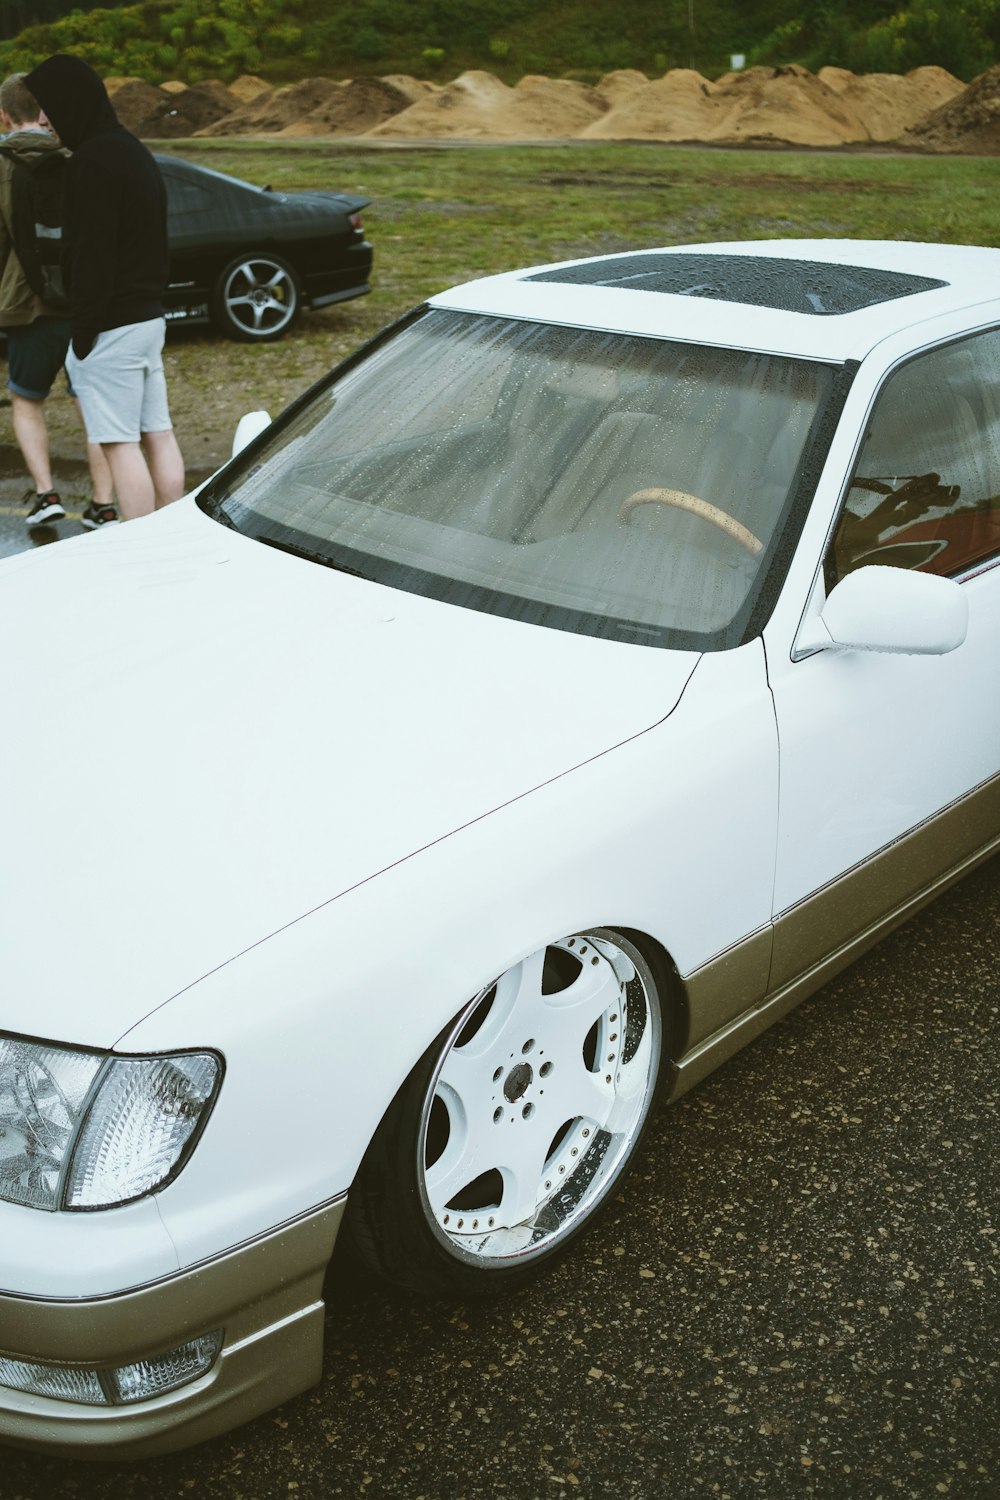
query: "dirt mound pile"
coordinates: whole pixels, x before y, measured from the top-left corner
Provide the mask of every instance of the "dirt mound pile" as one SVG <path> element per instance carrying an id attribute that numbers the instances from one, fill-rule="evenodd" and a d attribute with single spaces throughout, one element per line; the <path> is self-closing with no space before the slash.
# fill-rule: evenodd
<path id="1" fill-rule="evenodd" d="M 271 86 L 262 79 L 255 75 L 242 75 L 228 87 L 240 105 L 246 103 L 264 93 L 271 91 Z"/>
<path id="2" fill-rule="evenodd" d="M 282 88 L 259 93 L 197 133 L 207 136 L 254 135 L 275 135 L 283 133 L 290 126 L 309 117 L 312 113 L 329 106 L 344 85 L 326 78 L 310 78 Z"/>
<path id="3" fill-rule="evenodd" d="M 802 67 L 794 65 L 780 68 L 757 67 L 725 76 L 716 82 L 713 100 L 720 112 L 718 128 L 705 139 L 734 144 L 790 144 L 806 146 L 836 146 L 870 139 L 868 131 L 858 114 L 833 89 Z"/>
<path id="4" fill-rule="evenodd" d="M 902 137 L 903 143 L 937 152 L 987 155 L 1000 154 L 1000 65 L 996 65 L 975 79 L 955 97 L 912 126 Z"/>
<path id="5" fill-rule="evenodd" d="M 497 138 L 498 123 L 516 93 L 489 72 L 472 70 L 414 103 L 397 116 L 370 131 L 370 135 L 416 138 L 426 137 Z"/>
<path id="6" fill-rule="evenodd" d="M 498 121 L 498 127 L 505 137 L 513 139 L 530 139 L 573 138 L 585 133 L 591 123 L 603 116 L 608 107 L 607 101 L 598 90 L 576 81 L 529 75 L 520 80 L 514 90 L 514 96 Z"/>
<path id="7" fill-rule="evenodd" d="M 673 69 L 661 78 L 628 89 L 623 80 L 616 84 L 612 106 L 604 116 L 584 130 L 585 136 L 609 139 L 653 139 L 667 141 L 701 141 L 740 144 L 752 142 L 830 146 L 870 139 L 869 133 L 855 110 L 831 87 L 803 68 L 792 66 L 784 68 L 759 67 L 725 75 L 713 83 L 691 69 Z"/>
<path id="8" fill-rule="evenodd" d="M 142 133 L 163 138 L 187 138 L 199 133 L 216 122 L 230 115 L 237 106 L 235 97 L 224 83 L 218 80 L 207 80 L 177 92 L 167 93 L 167 111 L 159 117 L 153 128 L 148 128 Z"/>
<path id="9" fill-rule="evenodd" d="M 158 88 L 132 77 L 105 80 L 124 125 L 146 137 L 215 136 L 371 136 L 392 139 L 524 140 L 565 139 L 644 140 L 740 145 L 822 147 L 896 141 L 926 150 L 1000 154 L 1000 65 L 965 87 L 945 69 L 924 66 L 904 75 L 856 75 L 844 69 L 824 68 L 817 76 L 796 65 L 780 68 L 755 67 L 710 81 L 691 69 L 674 69 L 654 81 L 629 68 L 609 73 L 594 87 L 572 80 L 527 75 L 511 88 L 490 72 L 471 70 L 443 86 L 402 75 L 341 80 L 314 78 L 275 90 L 250 74 L 229 86 L 213 80 L 187 88 L 173 80 Z"/>
<path id="10" fill-rule="evenodd" d="M 488 72 L 473 70 L 412 104 L 408 109 L 370 131 L 371 135 L 393 137 L 453 137 L 473 139 L 525 140 L 574 138 L 584 133 L 587 127 L 608 109 L 607 99 L 597 89 L 572 80 L 527 75 L 512 89 Z"/>
<path id="11" fill-rule="evenodd" d="M 705 140 L 713 138 L 725 115 L 725 107 L 716 100 L 716 87 L 697 72 L 687 69 L 676 69 L 651 82 L 642 74 L 613 74 L 602 80 L 596 89 L 611 105 L 606 113 L 587 127 L 581 134 L 589 138 L 616 139 L 654 139 L 666 141 Z"/>
<path id="12" fill-rule="evenodd" d="M 904 75 L 883 73 L 860 75 L 838 68 L 822 68 L 817 75 L 819 80 L 833 90 L 863 123 L 872 141 L 885 142 L 895 140 L 907 129 L 964 90 L 962 83 L 943 68 L 923 66 Z"/>
<path id="13" fill-rule="evenodd" d="M 237 100 L 228 87 L 219 80 L 207 80 L 189 87 L 172 82 L 158 87 L 136 79 L 112 79 L 105 82 L 119 120 L 125 127 L 139 136 L 157 139 L 191 137 L 212 123 L 231 114 L 237 106 Z"/>
<path id="14" fill-rule="evenodd" d="M 433 86 L 401 75 L 396 77 L 355 79 L 337 85 L 337 92 L 325 97 L 318 106 L 301 118 L 294 118 L 278 132 L 283 136 L 360 135 L 397 116 L 417 100 L 433 91 Z"/>
<path id="15" fill-rule="evenodd" d="M 606 101 L 609 107 L 614 107 L 648 84 L 649 80 L 645 74 L 640 71 L 631 69 L 620 69 L 605 75 L 596 86 L 596 90 Z"/>
<path id="16" fill-rule="evenodd" d="M 125 85 L 143 82 L 138 77 L 127 75 L 125 76 L 111 76 L 104 79 L 105 88 L 111 98 Z"/>
<path id="17" fill-rule="evenodd" d="M 138 79 L 110 79 L 106 85 L 120 122 L 128 129 L 138 135 L 154 135 L 158 133 L 153 127 L 172 106 L 171 96 L 158 87 Z"/>

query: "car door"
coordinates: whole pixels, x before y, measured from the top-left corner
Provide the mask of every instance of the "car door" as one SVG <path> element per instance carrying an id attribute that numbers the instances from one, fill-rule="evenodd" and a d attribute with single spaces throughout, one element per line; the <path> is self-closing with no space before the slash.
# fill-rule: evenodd
<path id="1" fill-rule="evenodd" d="M 955 579 L 968 605 L 968 634 L 960 647 L 939 655 L 910 655 L 871 650 L 819 650 L 786 649 L 771 637 L 768 660 L 780 745 L 779 836 L 774 896 L 775 940 L 771 988 L 779 988 L 830 954 L 860 939 L 898 909 L 916 901 L 942 873 L 975 858 L 1000 833 L 1000 697 L 996 682 L 996 646 L 1000 631 L 1000 331 L 994 329 L 941 344 L 895 366 L 886 377 L 869 412 L 861 445 L 853 464 L 812 602 L 814 613 L 839 580 L 867 564 L 914 569 Z"/>
<path id="2" fill-rule="evenodd" d="M 158 158 L 167 198 L 167 217 L 170 258 L 170 285 L 166 300 L 168 318 L 207 317 L 210 285 L 210 272 L 205 253 L 207 227 L 212 216 L 215 200 L 212 191 L 162 158 Z"/>

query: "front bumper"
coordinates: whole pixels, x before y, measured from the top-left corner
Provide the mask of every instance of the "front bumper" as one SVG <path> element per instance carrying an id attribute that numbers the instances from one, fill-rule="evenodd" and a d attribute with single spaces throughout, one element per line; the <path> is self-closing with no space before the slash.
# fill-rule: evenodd
<path id="1" fill-rule="evenodd" d="M 0 1441 L 67 1456 L 115 1459 L 148 1458 L 204 1440 L 255 1417 L 315 1384 L 321 1374 L 324 1308 L 322 1286 L 346 1202 L 345 1196 L 248 1243 L 192 1268 L 117 1295 L 82 1299 L 43 1299 L 0 1293 L 0 1352 L 15 1360 L 106 1369 L 155 1356 L 215 1328 L 225 1330 L 221 1353 L 206 1374 L 166 1394 L 129 1405 L 97 1406 L 42 1397 L 0 1386 Z"/>

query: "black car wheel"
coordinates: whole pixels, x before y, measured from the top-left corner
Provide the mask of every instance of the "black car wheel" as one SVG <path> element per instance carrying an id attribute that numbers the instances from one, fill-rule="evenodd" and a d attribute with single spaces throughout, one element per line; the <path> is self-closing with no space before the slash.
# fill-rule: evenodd
<path id="1" fill-rule="evenodd" d="M 430 1294 L 478 1297 L 518 1285 L 549 1265 L 606 1205 L 645 1132 L 667 1070 L 661 1068 L 664 1023 L 660 988 L 642 954 L 623 934 L 600 930 L 557 940 L 510 969 L 474 999 L 429 1048 L 395 1098 L 373 1140 L 348 1199 L 347 1242 L 367 1265 L 397 1285 Z"/>
<path id="2" fill-rule="evenodd" d="M 300 310 L 302 297 L 300 280 L 293 267 L 274 253 L 249 252 L 230 262 L 217 279 L 212 300 L 212 317 L 219 327 L 232 338 L 246 342 L 263 342 L 279 338 L 291 327 Z"/>

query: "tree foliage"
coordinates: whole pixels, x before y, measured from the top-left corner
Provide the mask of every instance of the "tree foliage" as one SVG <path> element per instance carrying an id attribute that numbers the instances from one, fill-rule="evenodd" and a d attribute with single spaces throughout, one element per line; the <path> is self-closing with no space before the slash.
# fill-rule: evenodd
<path id="1" fill-rule="evenodd" d="M 887 0 L 834 4 L 827 0 L 803 0 L 794 19 L 780 24 L 753 47 L 754 60 L 773 61 L 776 55 L 786 51 L 807 66 L 817 68 L 825 64 L 849 68 L 857 72 L 905 72 L 920 65 L 936 64 L 967 80 L 996 62 L 1000 37 L 1000 0 L 910 0 L 905 6 Z"/>
<path id="2" fill-rule="evenodd" d="M 168 76 L 191 82 L 210 76 L 228 79 L 253 71 L 276 83 L 321 72 L 337 77 L 361 73 L 426 72 L 428 55 L 450 75 L 472 67 L 486 68 L 512 80 L 529 71 L 594 79 L 615 68 L 637 68 L 653 76 L 673 67 L 691 65 L 712 78 L 727 70 L 734 52 L 764 64 L 838 65 L 858 72 L 905 71 L 923 64 L 938 64 L 966 80 L 994 63 L 1000 51 L 1000 0 L 799 0 L 794 6 L 787 0 L 631 0 L 627 6 L 610 6 L 606 0 L 419 0 L 263 0 L 213 0 L 208 10 L 197 0 L 148 0 L 112 8 L 68 10 L 66 0 L 0 0 L 0 71 L 29 68 L 56 50 L 76 53 L 105 75 L 134 75 L 158 82 Z"/>

